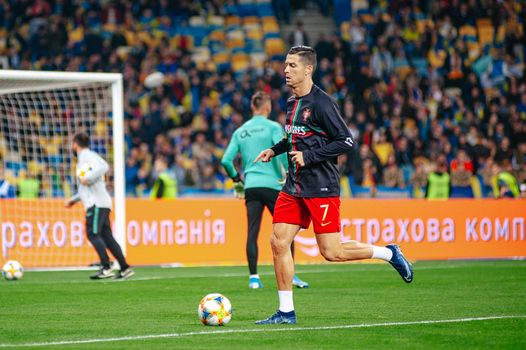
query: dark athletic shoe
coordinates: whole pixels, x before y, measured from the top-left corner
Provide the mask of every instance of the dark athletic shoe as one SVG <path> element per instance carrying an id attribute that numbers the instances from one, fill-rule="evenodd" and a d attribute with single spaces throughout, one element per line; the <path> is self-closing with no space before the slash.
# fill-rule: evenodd
<path id="1" fill-rule="evenodd" d="M 390 244 L 385 247 L 392 251 L 393 255 L 389 262 L 398 272 L 402 278 L 406 283 L 411 283 L 413 279 L 413 271 L 410 263 L 404 256 L 399 246 L 394 244 Z"/>

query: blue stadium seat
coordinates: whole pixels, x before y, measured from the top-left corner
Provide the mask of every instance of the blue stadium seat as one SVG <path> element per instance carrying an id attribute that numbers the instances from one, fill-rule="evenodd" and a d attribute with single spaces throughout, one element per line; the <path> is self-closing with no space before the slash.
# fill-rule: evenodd
<path id="1" fill-rule="evenodd" d="M 257 15 L 260 17 L 271 16 L 275 16 L 272 6 L 271 1 L 266 1 L 264 2 L 258 2 L 257 7 Z"/>
<path id="2" fill-rule="evenodd" d="M 237 6 L 239 16 L 241 17 L 254 16 L 258 15 L 258 8 L 256 4 L 251 0 L 242 0 Z"/>
<path id="3" fill-rule="evenodd" d="M 402 189 L 393 187 L 381 186 L 377 186 L 376 191 L 376 198 L 411 198 L 411 191 L 408 189 Z"/>
<path id="4" fill-rule="evenodd" d="M 340 24 L 341 23 L 345 21 L 350 21 L 351 17 L 352 17 L 351 6 L 351 1 L 345 0 L 334 0 L 333 5 L 334 3 L 334 20 L 336 21 L 338 28 Z"/>
<path id="5" fill-rule="evenodd" d="M 18 172 L 21 170 L 27 170 L 27 164 L 23 162 L 14 161 L 10 161 L 8 159 L 5 163 L 5 169 L 8 170 L 12 171 L 15 175 L 16 176 L 18 176 Z"/>
<path id="6" fill-rule="evenodd" d="M 474 198 L 474 195 L 473 190 L 471 186 L 452 186 L 451 190 L 451 194 L 450 197 L 453 198 Z"/>

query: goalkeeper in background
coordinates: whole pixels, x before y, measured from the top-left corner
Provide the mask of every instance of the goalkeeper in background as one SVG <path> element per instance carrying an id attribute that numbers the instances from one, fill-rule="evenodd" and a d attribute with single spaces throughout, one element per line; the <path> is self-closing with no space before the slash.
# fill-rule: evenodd
<path id="1" fill-rule="evenodd" d="M 112 203 L 110 195 L 107 191 L 104 179 L 104 175 L 109 169 L 108 163 L 96 153 L 89 149 L 89 138 L 87 134 L 83 133 L 79 133 L 74 136 L 72 143 L 72 149 L 77 158 L 77 169 L 88 163 L 91 169 L 84 177 L 78 177 L 78 193 L 66 202 L 66 207 L 71 208 L 76 202 L 81 200 L 86 210 L 86 225 L 87 237 L 94 247 L 101 261 L 101 270 L 89 277 L 92 279 L 104 279 L 114 277 L 118 279 L 125 279 L 133 276 L 134 272 L 127 263 L 119 245 L 114 238 L 111 230 L 110 215 Z M 120 271 L 115 275 L 111 268 L 109 259 L 106 249 L 109 249 L 112 254 L 120 264 Z"/>
<path id="2" fill-rule="evenodd" d="M 269 95 L 263 92 L 257 92 L 252 96 L 251 105 L 253 117 L 234 132 L 221 162 L 227 173 L 235 182 L 235 191 L 238 198 L 244 199 L 247 210 L 248 230 L 246 249 L 250 275 L 249 280 L 249 288 L 255 289 L 264 287 L 257 272 L 258 247 L 257 242 L 264 208 L 267 207 L 273 216 L 276 201 L 283 182 L 284 171 L 288 166 L 286 156 L 278 157 L 267 164 L 263 163 L 254 163 L 255 158 L 259 155 L 261 149 L 269 148 L 283 138 L 283 129 L 280 124 L 267 119 L 271 111 L 271 101 Z M 244 182 L 232 164 L 238 152 L 241 153 L 244 178 Z M 294 276 L 293 285 L 299 288 L 307 288 L 309 284 Z M 294 242 L 290 247 L 293 253 Z"/>

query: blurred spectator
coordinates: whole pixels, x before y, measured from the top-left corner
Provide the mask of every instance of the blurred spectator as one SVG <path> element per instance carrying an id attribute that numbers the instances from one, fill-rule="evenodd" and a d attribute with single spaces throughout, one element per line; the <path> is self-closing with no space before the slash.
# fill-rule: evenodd
<path id="1" fill-rule="evenodd" d="M 140 165 L 138 161 L 138 148 L 132 148 L 126 160 L 125 169 L 125 177 L 126 185 L 125 187 L 126 195 L 133 196 L 137 196 L 137 186 L 139 185 L 139 181 L 138 174 L 140 169 Z"/>
<path id="2" fill-rule="evenodd" d="M 405 181 L 403 172 L 398 166 L 394 155 L 390 155 L 387 162 L 386 167 L 383 172 L 383 182 L 385 186 L 390 187 L 395 187 L 403 189 L 405 188 Z"/>
<path id="3" fill-rule="evenodd" d="M 379 176 L 378 171 L 372 160 L 368 158 L 363 161 L 363 170 L 362 177 L 361 186 L 366 188 L 370 188 L 372 193 L 376 193 L 376 187 L 379 182 L 380 177 Z"/>
<path id="4" fill-rule="evenodd" d="M 462 149 L 457 152 L 457 156 L 451 163 L 451 182 L 452 186 L 470 186 L 471 182 L 471 177 L 473 173 L 474 169 L 473 163 L 465 150 Z"/>
<path id="5" fill-rule="evenodd" d="M 492 183 L 493 193 L 496 198 L 518 198 L 520 194 L 519 186 L 515 177 L 510 173 L 511 165 L 509 161 L 505 161 L 500 165 L 496 163 L 492 167 L 493 172 Z"/>
<path id="6" fill-rule="evenodd" d="M 154 183 L 150 195 L 151 199 L 168 198 L 177 198 L 177 184 L 175 179 L 168 170 L 168 165 L 167 161 L 164 157 L 160 156 L 155 159 L 154 165 L 154 174 L 153 172 Z"/>
<path id="7" fill-rule="evenodd" d="M 451 194 L 451 185 L 452 185 L 450 176 L 448 173 L 448 168 L 446 156 L 440 155 L 436 163 L 436 169 L 428 174 L 427 184 L 425 194 L 426 199 L 448 199 Z"/>
<path id="8" fill-rule="evenodd" d="M 299 46 L 303 45 L 308 47 L 310 43 L 309 38 L 307 33 L 304 29 L 303 27 L 303 23 L 300 19 L 296 23 L 296 27 L 290 34 L 288 40 L 291 47 L 294 46 Z"/>
<path id="9" fill-rule="evenodd" d="M 27 174 L 26 170 L 20 170 L 18 176 L 17 190 L 18 194 L 18 198 L 25 199 L 33 199 L 38 198 L 41 188 L 42 181 L 41 180 L 41 176 L 39 175 L 36 177 L 31 177 Z"/>
<path id="10" fill-rule="evenodd" d="M 386 133 L 385 129 L 380 129 L 380 131 L 375 135 L 373 143 L 373 149 L 379 160 L 381 165 L 384 166 L 387 164 L 389 157 L 394 156 L 394 148 L 392 143 L 388 142 Z"/>
<path id="11" fill-rule="evenodd" d="M 198 187 L 204 190 L 210 191 L 213 190 L 222 189 L 222 179 L 218 177 L 216 170 L 211 164 L 205 164 L 204 167 L 200 168 L 200 171 L 198 183 Z"/>
<path id="12" fill-rule="evenodd" d="M 4 170 L 3 166 L 0 165 L 0 199 L 3 198 L 12 198 L 16 197 L 16 194 L 15 189 L 8 181 L 5 177 Z"/>

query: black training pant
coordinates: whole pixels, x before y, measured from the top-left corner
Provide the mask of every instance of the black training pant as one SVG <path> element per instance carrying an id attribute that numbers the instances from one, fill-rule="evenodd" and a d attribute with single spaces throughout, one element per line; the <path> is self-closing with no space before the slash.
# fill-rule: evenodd
<path id="1" fill-rule="evenodd" d="M 267 208 L 273 216 L 275 204 L 279 194 L 278 190 L 267 188 L 250 188 L 245 190 L 245 202 L 247 210 L 248 232 L 246 247 L 246 251 L 250 274 L 257 274 L 258 247 L 257 242 L 264 208 L 267 207 Z M 294 243 L 292 243 L 291 248 L 292 253 L 294 256 Z"/>
<path id="2" fill-rule="evenodd" d="M 93 206 L 86 211 L 86 227 L 87 237 L 94 247 L 100 259 L 102 267 L 105 269 L 110 269 L 110 261 L 106 249 L 109 249 L 112 254 L 118 261 L 122 271 L 129 267 L 119 245 L 113 236 L 111 228 L 110 215 L 110 208 L 100 208 Z"/>

